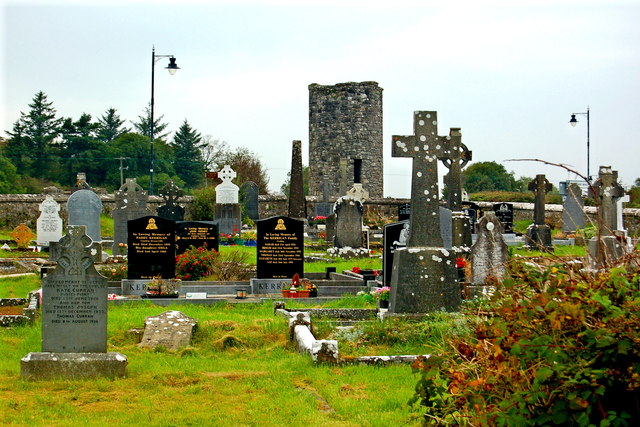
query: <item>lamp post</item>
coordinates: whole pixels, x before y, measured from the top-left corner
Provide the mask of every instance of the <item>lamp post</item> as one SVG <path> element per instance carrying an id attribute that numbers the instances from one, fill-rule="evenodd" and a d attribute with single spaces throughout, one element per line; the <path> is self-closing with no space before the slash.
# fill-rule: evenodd
<path id="1" fill-rule="evenodd" d="M 587 180 L 591 183 L 590 168 L 590 124 L 589 122 L 590 118 L 589 107 L 587 107 L 587 111 L 582 113 L 573 113 L 569 122 L 574 128 L 578 122 L 575 115 L 585 115 L 587 120 Z"/>
<path id="2" fill-rule="evenodd" d="M 152 62 L 151 85 L 150 119 L 150 138 L 151 142 L 150 155 L 150 187 L 149 194 L 153 196 L 154 190 L 154 166 L 155 162 L 154 141 L 154 89 L 155 67 L 155 63 L 161 58 L 169 58 L 169 63 L 166 68 L 172 76 L 179 68 L 176 63 L 176 58 L 172 55 L 155 55 L 155 46 L 152 49 Z"/>

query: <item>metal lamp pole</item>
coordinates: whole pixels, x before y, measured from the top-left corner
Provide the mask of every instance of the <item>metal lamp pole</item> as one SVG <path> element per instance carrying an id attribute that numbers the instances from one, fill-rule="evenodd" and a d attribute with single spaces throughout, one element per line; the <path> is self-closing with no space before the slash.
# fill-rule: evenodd
<path id="1" fill-rule="evenodd" d="M 151 95 L 150 110 L 150 138 L 151 142 L 150 147 L 150 187 L 149 194 L 153 196 L 154 190 L 154 166 L 155 162 L 154 139 L 154 91 L 155 69 L 155 63 L 161 58 L 169 58 L 169 63 L 166 68 L 172 76 L 179 68 L 176 63 L 176 58 L 172 55 L 155 55 L 155 46 L 152 49 Z"/>
<path id="2" fill-rule="evenodd" d="M 582 113 L 573 113 L 569 122 L 574 128 L 578 122 L 575 115 L 585 115 L 587 120 L 587 178 L 589 182 L 591 182 L 590 167 L 590 118 L 589 107 L 587 107 L 587 111 Z"/>

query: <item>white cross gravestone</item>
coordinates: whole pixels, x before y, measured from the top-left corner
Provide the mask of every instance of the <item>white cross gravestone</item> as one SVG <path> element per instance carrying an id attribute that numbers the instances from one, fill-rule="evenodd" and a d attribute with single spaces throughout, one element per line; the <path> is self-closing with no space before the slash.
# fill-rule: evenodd
<path id="1" fill-rule="evenodd" d="M 225 165 L 223 169 L 219 171 L 218 176 L 223 182 L 216 187 L 216 204 L 235 204 L 239 203 L 239 187 L 231 182 L 237 175 L 229 165 Z"/>
<path id="2" fill-rule="evenodd" d="M 54 200 L 52 196 L 46 196 L 46 199 L 40 204 L 39 209 L 41 212 L 36 224 L 37 230 L 37 237 L 36 241 L 38 246 L 46 247 L 51 242 L 58 242 L 62 236 L 63 230 L 63 222 L 59 215 L 60 205 Z"/>
<path id="3" fill-rule="evenodd" d="M 392 136 L 392 157 L 408 157 L 413 159 L 411 193 L 412 214 L 410 218 L 410 230 L 406 247 L 397 249 L 394 255 L 391 285 L 390 313 L 413 313 L 435 311 L 443 308 L 447 310 L 457 310 L 461 301 L 461 294 L 455 264 L 456 254 L 451 250 L 444 249 L 440 229 L 440 219 L 437 165 L 440 158 L 451 156 L 451 136 L 437 136 L 437 111 L 416 111 L 414 115 L 414 135 L 406 136 Z"/>

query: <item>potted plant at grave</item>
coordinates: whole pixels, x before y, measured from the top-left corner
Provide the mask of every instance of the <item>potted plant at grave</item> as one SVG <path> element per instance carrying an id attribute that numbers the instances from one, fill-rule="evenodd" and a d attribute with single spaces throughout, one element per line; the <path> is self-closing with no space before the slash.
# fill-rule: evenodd
<path id="1" fill-rule="evenodd" d="M 150 282 L 146 284 L 146 293 L 145 297 L 150 298 L 172 298 L 178 296 L 178 290 L 180 286 L 180 279 L 164 279 L 159 276 L 155 276 Z"/>
<path id="2" fill-rule="evenodd" d="M 302 279 L 302 284 L 305 290 L 308 291 L 308 297 L 317 297 L 318 295 L 318 289 L 316 285 L 311 282 L 307 279 Z"/>
<path id="3" fill-rule="evenodd" d="M 390 288 L 391 287 L 385 286 L 376 289 L 371 292 L 372 296 L 378 301 L 379 308 L 389 308 Z"/>
<path id="4" fill-rule="evenodd" d="M 244 231 L 241 236 L 244 241 L 244 245 L 247 246 L 256 246 L 257 244 L 257 235 L 256 231 Z"/>

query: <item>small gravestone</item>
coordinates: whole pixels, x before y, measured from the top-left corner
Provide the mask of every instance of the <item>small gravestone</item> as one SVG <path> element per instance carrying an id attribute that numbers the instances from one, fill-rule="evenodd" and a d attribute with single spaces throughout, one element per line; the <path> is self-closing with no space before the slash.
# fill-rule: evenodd
<path id="1" fill-rule="evenodd" d="M 332 213 L 326 217 L 325 224 L 325 241 L 331 243 L 333 246 L 335 238 L 335 233 L 336 215 Z"/>
<path id="2" fill-rule="evenodd" d="M 292 158 L 290 174 L 289 198 L 288 211 L 288 216 L 292 218 L 306 218 L 306 201 L 304 193 L 303 177 L 302 154 L 301 141 L 297 140 L 294 140 L 292 146 Z"/>
<path id="3" fill-rule="evenodd" d="M 257 279 L 286 278 L 290 280 L 296 273 L 302 277 L 304 270 L 304 221 L 281 216 L 277 216 L 258 221 L 257 226 Z"/>
<path id="4" fill-rule="evenodd" d="M 456 253 L 443 247 L 443 241 L 440 228 L 440 220 L 437 159 L 452 157 L 452 148 L 451 137 L 437 136 L 437 111 L 414 111 L 413 136 L 392 136 L 392 157 L 407 157 L 412 159 L 412 175 L 411 194 L 412 214 L 410 218 L 410 229 L 406 248 L 396 248 L 392 269 L 390 303 L 389 313 L 420 313 L 441 310 L 457 310 L 461 301 L 461 295 L 455 263 Z"/>
<path id="5" fill-rule="evenodd" d="M 92 239 L 86 235 L 86 226 L 68 226 L 68 233 L 58 243 L 60 250 L 56 268 L 43 278 L 42 291 L 42 353 L 30 353 L 21 360 L 21 377 L 29 379 L 76 378 L 99 376 L 124 376 L 127 362 L 126 357 L 119 353 L 107 353 L 107 280 L 96 271 L 89 249 Z"/>
<path id="6" fill-rule="evenodd" d="M 156 316 L 150 316 L 145 319 L 145 326 L 143 335 L 141 341 L 137 346 L 141 347 L 154 349 L 157 347 L 162 347 L 171 351 L 176 351 L 183 347 L 190 345 L 194 331 L 197 325 L 197 321 L 189 317 L 178 311 L 168 311 Z"/>
<path id="7" fill-rule="evenodd" d="M 498 203 L 493 205 L 493 209 L 494 213 L 497 218 L 503 225 L 504 233 L 513 233 L 514 209 L 513 204 L 509 203 Z"/>
<path id="8" fill-rule="evenodd" d="M 322 194 L 322 201 L 314 205 L 314 210 L 315 216 L 327 217 L 332 214 L 333 208 L 333 204 L 329 202 L 329 196 L 334 186 L 324 177 L 319 187 Z"/>
<path id="9" fill-rule="evenodd" d="M 488 212 L 479 220 L 477 238 L 471 249 L 472 285 L 484 285 L 488 277 L 493 277 L 502 281 L 506 274 L 506 269 L 505 264 L 507 260 L 508 252 L 508 248 L 503 238 L 502 234 L 504 229 L 502 223 L 493 212 Z"/>
<path id="10" fill-rule="evenodd" d="M 335 225 L 335 231 L 334 246 L 340 248 L 346 247 L 357 248 L 361 248 L 363 243 L 362 232 L 362 221 L 364 210 L 362 202 L 356 198 L 346 195 L 338 199 L 334 206 L 334 210 L 336 218 Z"/>
<path id="11" fill-rule="evenodd" d="M 160 189 L 158 194 L 165 200 L 165 204 L 157 208 L 157 216 L 174 221 L 184 221 L 185 208 L 178 204 L 178 199 L 184 196 L 184 191 L 177 186 L 171 179 L 165 186 Z"/>
<path id="12" fill-rule="evenodd" d="M 155 277 L 166 279 L 175 277 L 175 222 L 156 216 L 148 216 L 128 221 L 128 279 L 151 279 Z"/>
<path id="13" fill-rule="evenodd" d="M 45 200 L 40 204 L 39 209 L 41 213 L 37 221 L 37 237 L 36 241 L 38 246 L 48 247 L 50 242 L 58 242 L 62 236 L 63 232 L 63 221 L 59 215 L 60 205 L 54 200 L 52 196 L 46 196 Z"/>
<path id="14" fill-rule="evenodd" d="M 246 214 L 251 220 L 255 222 L 259 219 L 259 187 L 255 182 L 251 181 L 247 181 L 241 186 L 240 191 L 243 206 L 244 206 Z"/>
<path id="15" fill-rule="evenodd" d="M 176 255 L 180 255 L 192 246 L 197 247 L 205 247 L 209 250 L 219 251 L 219 240 L 218 227 L 213 222 L 195 221 L 176 222 L 175 236 L 176 248 Z"/>
<path id="16" fill-rule="evenodd" d="M 472 234 L 476 232 L 476 226 L 481 210 L 479 205 L 473 202 L 467 201 L 462 201 L 462 210 L 465 214 L 465 215 L 469 217 Z"/>
<path id="17" fill-rule="evenodd" d="M 233 171 L 229 165 L 225 165 L 223 169 L 218 173 L 218 177 L 224 181 L 216 187 L 216 204 L 214 210 L 214 222 L 218 224 L 219 232 L 223 234 L 235 234 L 240 232 L 242 225 L 242 220 L 241 207 L 239 203 L 239 187 L 231 182 L 238 175 Z"/>
<path id="18" fill-rule="evenodd" d="M 18 248 L 25 249 L 29 246 L 30 242 L 37 237 L 24 223 L 20 223 L 10 234 L 15 241 Z"/>
<path id="19" fill-rule="evenodd" d="M 552 185 L 543 174 L 539 174 L 529 184 L 527 188 L 535 194 L 534 213 L 534 223 L 527 228 L 526 235 L 526 242 L 525 247 L 531 250 L 540 250 L 553 251 L 551 236 L 551 230 L 549 226 L 545 224 L 545 202 L 546 194 L 552 190 Z"/>
<path id="20" fill-rule="evenodd" d="M 410 203 L 404 203 L 397 206 L 398 212 L 398 221 L 402 221 L 409 220 L 410 218 L 411 211 L 411 207 Z"/>
<path id="21" fill-rule="evenodd" d="M 127 178 L 125 183 L 119 190 L 115 192 L 115 200 L 116 204 L 115 208 L 112 212 L 112 216 L 114 221 L 114 240 L 112 250 L 113 254 L 125 254 L 127 249 L 120 244 L 127 244 L 128 234 L 128 221 L 151 215 L 151 212 L 147 205 L 148 193 L 139 185 L 138 185 L 135 178 Z"/>
<path id="22" fill-rule="evenodd" d="M 383 286 L 389 286 L 391 282 L 391 277 L 394 253 L 398 247 L 406 247 L 409 234 L 409 220 L 404 220 L 399 222 L 388 224 L 383 226 Z"/>
<path id="23" fill-rule="evenodd" d="M 88 236 L 95 242 L 101 242 L 100 216 L 103 208 L 100 198 L 95 192 L 85 189 L 79 189 L 70 196 L 67 201 L 68 221 L 68 225 L 82 225 L 86 226 Z"/>
<path id="24" fill-rule="evenodd" d="M 573 183 L 567 187 L 565 199 L 563 205 L 563 210 L 562 217 L 563 223 L 562 230 L 566 233 L 572 233 L 579 229 L 584 228 L 585 224 L 584 202 L 581 189 L 577 184 Z"/>

